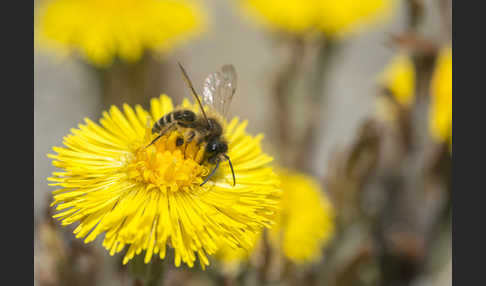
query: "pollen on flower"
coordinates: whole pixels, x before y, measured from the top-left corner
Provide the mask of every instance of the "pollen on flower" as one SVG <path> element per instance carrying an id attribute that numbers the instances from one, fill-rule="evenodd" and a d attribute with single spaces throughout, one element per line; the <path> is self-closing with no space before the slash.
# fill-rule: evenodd
<path id="1" fill-rule="evenodd" d="M 135 152 L 135 156 L 127 166 L 127 170 L 129 178 L 141 183 L 145 183 L 149 186 L 155 186 L 163 192 L 174 192 L 182 190 L 190 190 L 193 186 L 198 187 L 203 182 L 203 178 L 209 174 L 209 167 L 203 162 L 204 156 L 204 144 L 197 145 L 195 141 L 177 146 L 176 141 L 183 136 L 179 132 L 175 131 L 163 136 L 152 145 L 145 147 L 152 141 L 148 140 Z"/>

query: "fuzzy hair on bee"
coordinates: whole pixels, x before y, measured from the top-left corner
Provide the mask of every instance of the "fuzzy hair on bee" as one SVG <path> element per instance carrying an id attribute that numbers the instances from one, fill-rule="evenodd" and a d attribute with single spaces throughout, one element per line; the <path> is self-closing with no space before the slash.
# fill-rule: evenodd
<path id="1" fill-rule="evenodd" d="M 228 150 L 228 143 L 224 136 L 224 117 L 230 104 L 236 89 L 236 82 L 237 78 L 235 68 L 231 65 L 226 65 L 222 67 L 221 72 L 216 72 L 209 75 L 204 82 L 203 87 L 203 102 L 212 109 L 205 110 L 199 96 L 196 92 L 190 79 L 182 65 L 178 63 L 184 79 L 197 103 L 200 109 L 198 113 L 188 109 L 177 109 L 167 114 L 163 115 L 160 119 L 156 121 L 152 127 L 152 133 L 158 135 L 147 147 L 153 144 L 163 136 L 169 132 L 176 130 L 185 135 L 176 141 L 177 146 L 194 141 L 199 145 L 204 143 L 205 147 L 204 160 L 215 166 L 210 173 L 201 184 L 201 186 L 207 183 L 217 170 L 221 162 L 227 160 L 231 169 L 233 180 L 233 186 L 236 185 L 235 173 L 230 158 L 227 154 Z"/>

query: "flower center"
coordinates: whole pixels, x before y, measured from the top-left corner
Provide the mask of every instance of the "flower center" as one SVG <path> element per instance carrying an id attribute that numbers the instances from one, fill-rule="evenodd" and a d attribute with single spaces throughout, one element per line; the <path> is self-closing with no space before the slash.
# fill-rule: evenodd
<path id="1" fill-rule="evenodd" d="M 203 163 L 205 149 L 203 144 L 199 145 L 194 141 L 188 144 L 183 141 L 183 137 L 180 132 L 175 131 L 163 136 L 150 146 L 146 147 L 156 135 L 146 136 L 144 144 L 134 152 L 134 158 L 128 165 L 128 172 L 129 178 L 138 182 L 146 183 L 148 188 L 156 186 L 163 192 L 175 192 L 181 190 L 190 190 L 193 186 L 198 186 L 203 182 L 203 178 L 209 174 L 208 164 Z"/>

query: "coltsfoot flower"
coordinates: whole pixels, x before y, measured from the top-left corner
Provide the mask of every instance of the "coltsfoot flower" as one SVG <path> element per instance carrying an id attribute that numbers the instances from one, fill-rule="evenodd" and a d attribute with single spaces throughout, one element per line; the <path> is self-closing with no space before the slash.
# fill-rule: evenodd
<path id="1" fill-rule="evenodd" d="M 393 57 L 388 65 L 380 76 L 379 80 L 383 87 L 387 89 L 399 104 L 408 107 L 413 103 L 415 88 L 415 72 L 414 65 L 411 59 L 407 54 L 400 53 Z"/>
<path id="2" fill-rule="evenodd" d="M 323 247 L 330 241 L 334 232 L 334 211 L 330 202 L 321 189 L 318 182 L 314 179 L 304 174 L 293 171 L 283 169 L 278 171 L 282 189 L 282 198 L 280 202 L 280 209 L 276 217 L 276 224 L 269 232 L 269 240 L 272 245 L 281 250 L 288 259 L 296 263 L 313 262 L 319 260 L 321 256 Z"/>
<path id="3" fill-rule="evenodd" d="M 227 244 L 223 243 L 214 256 L 214 257 L 218 262 L 219 270 L 223 273 L 227 275 L 235 275 L 241 270 L 244 263 L 249 263 L 251 259 L 254 255 L 260 251 L 261 244 L 264 231 L 257 233 L 252 237 L 253 245 L 250 249 L 238 248 L 233 248 Z"/>
<path id="4" fill-rule="evenodd" d="M 415 97 L 415 69 L 411 58 L 406 53 L 399 53 L 393 57 L 378 78 L 379 85 L 387 92 L 390 97 L 379 97 L 377 103 L 377 110 L 379 118 L 392 122 L 397 118 L 399 109 L 409 109 L 413 102 Z"/>
<path id="5" fill-rule="evenodd" d="M 429 119 L 430 130 L 433 136 L 439 141 L 448 142 L 450 148 L 452 148 L 452 46 L 447 46 L 442 49 L 438 57 L 433 77 L 431 83 L 431 101 Z"/>
<path id="6" fill-rule="evenodd" d="M 324 0 L 317 0 L 319 7 L 318 22 L 317 27 L 326 34 L 331 36 L 340 37 L 359 32 L 363 29 L 368 27 L 381 21 L 386 21 L 392 13 L 395 6 L 395 0 Z"/>
<path id="7" fill-rule="evenodd" d="M 321 32 L 332 37 L 340 37 L 354 33 L 361 29 L 365 26 L 384 19 L 390 14 L 395 3 L 395 0 L 365 0 L 361 1 L 351 0 L 281 0 L 277 1 L 259 0 L 241 0 L 245 10 L 257 20 L 272 29 L 279 30 L 295 34 L 302 34 L 314 31 Z"/>
<path id="8" fill-rule="evenodd" d="M 51 0 L 40 3 L 36 13 L 37 19 L 36 38 L 41 47 L 45 47 L 62 54 L 77 52 L 90 62 L 97 66 L 105 67 L 111 64 L 116 56 L 127 62 L 134 62 L 140 59 L 145 50 L 163 52 L 168 50 L 198 33 L 203 29 L 205 21 L 202 9 L 189 0 Z"/>
<path id="9" fill-rule="evenodd" d="M 284 169 L 279 169 L 277 173 L 280 179 L 282 191 L 282 196 L 279 210 L 275 215 L 276 224 L 267 232 L 269 241 L 271 247 L 291 261 L 298 264 L 315 262 L 319 260 L 321 256 L 322 250 L 329 242 L 334 232 L 334 211 L 330 202 L 314 179 L 304 174 Z M 259 250 L 259 242 L 261 241 L 263 234 L 255 236 L 254 248 L 249 250 L 243 249 L 235 249 L 225 245 L 218 252 L 216 257 L 220 260 L 227 269 L 235 269 L 239 263 L 246 261 L 252 255 Z"/>
<path id="10" fill-rule="evenodd" d="M 87 119 L 63 139 L 65 147 L 54 147 L 55 154 L 48 154 L 53 160 L 53 165 L 60 168 L 62 172 L 55 172 L 49 180 L 61 189 L 54 191 L 54 204 L 59 212 L 53 216 L 62 221 L 62 225 L 79 224 L 74 231 L 77 238 L 84 238 L 85 243 L 91 242 L 105 232 L 103 246 L 113 255 L 129 246 L 122 262 L 125 264 L 136 255 L 145 252 L 145 263 L 149 262 L 155 254 L 164 260 L 167 245 L 175 250 L 175 265 L 179 266 L 183 262 L 192 268 L 198 256 L 202 268 L 209 265 L 208 255 L 214 254 L 223 243 L 235 248 L 250 249 L 253 245 L 253 237 L 263 229 L 272 225 L 280 194 L 278 178 L 267 164 L 273 161 L 271 157 L 262 152 L 260 145 L 263 135 L 251 136 L 244 131 L 247 123 L 234 118 L 225 127 L 225 136 L 229 144 L 228 154 L 231 158 L 236 176 L 236 186 L 233 186 L 233 178 L 227 162 L 222 163 L 216 174 L 204 186 L 200 185 L 213 166 L 203 160 L 204 144 L 197 145 L 195 141 L 177 146 L 178 131 L 169 132 L 151 146 L 146 147 L 156 136 L 151 133 L 151 127 L 156 120 L 174 109 L 170 97 L 164 95 L 152 100 L 150 113 L 138 105 L 133 109 L 127 105 L 123 105 L 123 112 L 113 105 L 108 112 L 104 112 L 99 124 Z M 183 107 L 197 111 L 197 107 L 184 100 Z"/>

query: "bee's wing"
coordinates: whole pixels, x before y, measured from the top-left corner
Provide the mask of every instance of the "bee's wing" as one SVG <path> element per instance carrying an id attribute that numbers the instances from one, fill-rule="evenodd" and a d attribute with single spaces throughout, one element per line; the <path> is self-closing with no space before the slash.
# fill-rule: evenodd
<path id="1" fill-rule="evenodd" d="M 224 65 L 220 71 L 208 75 L 203 84 L 203 89 L 202 98 L 203 104 L 208 105 L 214 109 L 225 117 L 228 110 L 231 102 L 236 90 L 237 84 L 237 75 L 235 69 L 233 65 Z"/>

